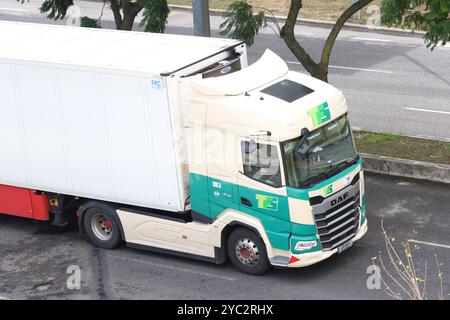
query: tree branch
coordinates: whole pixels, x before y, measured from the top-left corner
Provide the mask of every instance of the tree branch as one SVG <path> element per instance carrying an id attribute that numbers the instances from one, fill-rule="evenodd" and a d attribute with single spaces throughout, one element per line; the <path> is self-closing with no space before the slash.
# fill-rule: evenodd
<path id="1" fill-rule="evenodd" d="M 291 4 L 285 24 L 282 28 L 280 34 L 281 37 L 285 42 L 288 47 L 291 51 L 302 64 L 309 73 L 314 74 L 317 68 L 317 63 L 313 59 L 300 44 L 295 37 L 295 33 L 294 31 L 300 9 L 302 8 L 302 0 L 292 0 Z"/>
<path id="2" fill-rule="evenodd" d="M 133 2 L 130 0 L 120 0 L 122 5 L 122 10 L 123 8 L 124 15 L 136 16 L 143 8 L 143 7 L 138 1 L 134 2 Z"/>
<path id="3" fill-rule="evenodd" d="M 117 0 L 111 0 L 111 10 L 112 10 L 116 26 L 116 29 L 120 29 L 121 23 L 122 25 L 122 17 L 120 12 L 120 8 L 119 4 Z"/>
<path id="4" fill-rule="evenodd" d="M 135 16 L 137 16 L 139 13 L 144 7 L 143 5 L 137 2 L 136 2 L 134 3 L 133 4 L 132 9 Z"/>
<path id="5" fill-rule="evenodd" d="M 343 12 L 336 22 L 329 35 L 325 43 L 322 53 L 320 64 L 324 67 L 328 68 L 330 58 L 332 49 L 334 45 L 336 39 L 339 33 L 348 19 L 350 19 L 353 15 L 373 1 L 374 0 L 360 0 L 353 4 Z"/>
<path id="6" fill-rule="evenodd" d="M 133 2 L 130 0 L 110 0 L 111 4 L 111 10 L 112 10 L 116 26 L 116 29 L 121 30 L 132 30 L 135 18 L 139 12 L 143 9 L 143 5 L 138 2 Z"/>
<path id="7" fill-rule="evenodd" d="M 105 0 L 103 0 L 103 5 L 99 16 L 97 20 L 97 23 L 98 27 L 102 28 L 101 27 L 101 20 L 103 16 L 104 12 L 104 11 L 106 4 L 107 1 Z"/>
<path id="8" fill-rule="evenodd" d="M 128 9 L 128 8 L 131 4 L 132 3 L 128 0 L 120 0 L 122 9 L 124 10 Z"/>

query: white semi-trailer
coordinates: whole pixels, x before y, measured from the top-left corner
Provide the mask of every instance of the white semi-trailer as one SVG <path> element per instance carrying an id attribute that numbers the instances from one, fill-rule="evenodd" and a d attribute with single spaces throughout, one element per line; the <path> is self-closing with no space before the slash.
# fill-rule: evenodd
<path id="1" fill-rule="evenodd" d="M 81 229 L 96 246 L 112 249 L 123 242 L 133 246 L 191 256 L 221 264 L 228 257 L 242 271 L 255 274 L 263 273 L 269 266 L 299 267 L 313 264 L 349 247 L 367 231 L 361 158 L 356 152 L 347 116 L 347 107 L 342 93 L 326 83 L 289 70 L 284 62 L 269 50 L 259 61 L 248 67 L 245 44 L 234 40 L 102 30 L 20 23 L 0 22 L 0 89 L 2 100 L 0 107 L 0 212 L 64 225 L 70 214 L 76 214 Z"/>

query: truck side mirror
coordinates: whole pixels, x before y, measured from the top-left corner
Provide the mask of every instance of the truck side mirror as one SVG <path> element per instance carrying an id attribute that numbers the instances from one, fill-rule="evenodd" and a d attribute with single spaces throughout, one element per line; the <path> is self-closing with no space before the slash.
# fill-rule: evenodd
<path id="1" fill-rule="evenodd" d="M 308 137 L 310 132 L 306 127 L 301 130 L 301 139 L 299 145 L 297 146 L 296 153 L 302 155 L 304 155 L 308 153 L 309 149 L 310 149 L 308 144 L 306 144 L 307 137 Z"/>

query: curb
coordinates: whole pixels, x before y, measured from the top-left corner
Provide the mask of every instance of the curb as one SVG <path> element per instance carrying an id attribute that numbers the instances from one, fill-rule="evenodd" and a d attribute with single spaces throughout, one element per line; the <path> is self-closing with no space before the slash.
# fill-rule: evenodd
<path id="1" fill-rule="evenodd" d="M 438 164 L 426 162 L 389 157 L 366 154 L 361 154 L 364 161 L 364 170 L 368 172 L 417 179 L 450 184 L 450 165 Z"/>
<path id="2" fill-rule="evenodd" d="M 394 28 L 382 27 L 372 27 L 355 23 L 348 22 L 344 25 L 343 29 L 360 31 L 384 34 L 397 35 L 417 37 L 423 37 L 426 32 L 407 29 Z M 331 21 L 318 20 L 312 19 L 297 19 L 297 24 L 302 25 L 321 27 L 329 28 L 331 29 L 335 23 Z M 192 6 L 177 5 L 173 5 L 169 4 L 169 8 L 174 10 L 185 11 L 192 11 Z M 210 9 L 210 15 L 215 16 L 221 16 L 227 10 L 217 9 Z M 276 16 L 275 17 L 279 22 L 283 23 L 287 20 L 285 16 Z"/>

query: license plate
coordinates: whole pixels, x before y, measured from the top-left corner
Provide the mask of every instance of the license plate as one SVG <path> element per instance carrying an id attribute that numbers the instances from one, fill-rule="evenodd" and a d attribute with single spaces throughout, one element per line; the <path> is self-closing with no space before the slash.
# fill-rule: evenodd
<path id="1" fill-rule="evenodd" d="M 347 241 L 349 242 L 345 243 L 338 247 L 338 253 L 342 253 L 343 252 L 349 248 L 352 247 L 353 243 L 352 241 Z"/>

